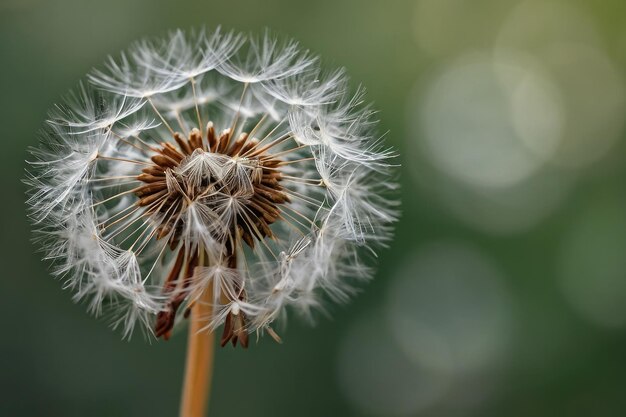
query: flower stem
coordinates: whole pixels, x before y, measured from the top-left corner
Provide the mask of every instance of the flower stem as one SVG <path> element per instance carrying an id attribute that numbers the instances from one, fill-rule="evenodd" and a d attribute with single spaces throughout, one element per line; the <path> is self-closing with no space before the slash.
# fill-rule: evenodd
<path id="1" fill-rule="evenodd" d="M 180 410 L 180 417 L 205 417 L 210 393 L 214 351 L 214 333 L 206 329 L 212 313 L 211 300 L 211 290 L 207 288 L 200 299 L 196 302 L 191 311 L 191 320 L 189 330 L 185 373 Z"/>

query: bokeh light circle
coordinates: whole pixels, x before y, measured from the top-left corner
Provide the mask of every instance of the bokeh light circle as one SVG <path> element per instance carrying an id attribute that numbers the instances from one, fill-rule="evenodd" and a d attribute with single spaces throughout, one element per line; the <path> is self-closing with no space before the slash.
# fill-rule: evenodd
<path id="1" fill-rule="evenodd" d="M 575 7 L 564 2 L 546 2 L 534 0 L 526 0 L 515 7 L 504 22 L 496 41 L 495 58 L 509 55 L 511 51 L 531 56 L 541 63 L 561 93 L 565 123 L 562 140 L 551 162 L 560 166 L 572 169 L 578 169 L 600 160 L 611 148 L 623 132 L 626 103 L 623 77 L 607 54 L 604 45 L 587 16 Z"/>
<path id="2" fill-rule="evenodd" d="M 474 247 L 455 242 L 441 242 L 424 247 L 409 259 L 392 282 L 387 299 L 388 322 L 395 341 L 413 362 L 442 374 L 457 375 L 485 370 L 497 364 L 506 349 L 512 321 L 511 306 L 503 275 L 490 259 Z"/>
<path id="3" fill-rule="evenodd" d="M 580 315 L 592 323 L 605 327 L 620 328 L 626 327 L 626 257 L 624 253 L 626 246 L 626 203 L 615 198 L 604 198 L 587 205 L 577 220 L 566 235 L 562 245 L 559 258 L 560 284 L 566 298 Z"/>
<path id="4" fill-rule="evenodd" d="M 347 332 L 341 345 L 338 357 L 338 377 L 341 389 L 354 408 L 369 416 L 394 417 L 413 416 L 435 404 L 444 395 L 449 384 L 449 378 L 410 360 L 402 350 L 395 344 L 381 315 L 370 314 L 370 316 L 362 318 Z"/>
<path id="5" fill-rule="evenodd" d="M 559 91 L 553 87 L 552 81 L 544 75 L 538 65 L 525 57 L 512 54 L 495 59 L 487 53 L 477 53 L 464 56 L 444 70 L 431 84 L 425 94 L 418 111 L 421 131 L 421 145 L 436 167 L 456 179 L 472 186 L 495 187 L 509 187 L 529 177 L 549 159 L 559 144 L 564 121 Z"/>

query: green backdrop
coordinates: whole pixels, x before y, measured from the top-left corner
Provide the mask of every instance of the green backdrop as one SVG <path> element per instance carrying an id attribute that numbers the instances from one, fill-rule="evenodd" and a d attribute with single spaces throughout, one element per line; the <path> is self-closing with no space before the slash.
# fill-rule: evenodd
<path id="1" fill-rule="evenodd" d="M 88 316 L 47 272 L 31 244 L 24 203 L 23 163 L 49 108 L 89 70 L 139 37 L 203 25 L 255 32 L 266 27 L 295 38 L 333 66 L 345 66 L 356 85 L 366 85 L 389 141 L 401 155 L 402 215 L 392 247 L 380 253 L 377 277 L 348 306 L 331 306 L 331 318 L 320 317 L 316 327 L 290 320 L 281 346 L 266 338 L 246 351 L 227 348 L 218 351 L 210 415 L 214 416 L 622 416 L 626 409 L 626 179 L 626 3 L 622 0 L 499 0 L 195 1 L 0 0 L 0 187 L 0 261 L 3 268 L 0 295 L 0 416 L 174 416 L 177 411 L 186 335 L 178 333 L 168 342 L 124 341 L 103 322 Z"/>

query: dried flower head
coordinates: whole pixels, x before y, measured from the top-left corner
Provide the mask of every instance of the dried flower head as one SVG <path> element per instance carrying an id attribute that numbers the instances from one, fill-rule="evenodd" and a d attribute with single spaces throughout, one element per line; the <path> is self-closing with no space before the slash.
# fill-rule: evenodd
<path id="1" fill-rule="evenodd" d="M 164 40 L 142 41 L 88 76 L 90 82 L 81 85 L 50 113 L 26 181 L 30 186 L 29 205 L 46 258 L 53 261 L 54 272 L 95 315 L 108 311 L 115 327 L 121 326 L 129 336 L 138 323 L 157 337 L 169 338 L 174 327 L 200 303 L 210 305 L 209 331 L 223 325 L 222 345 L 239 341 L 245 348 L 250 331 L 265 331 L 278 338 L 269 325 L 289 306 L 309 316 L 323 291 L 342 301 L 353 292 L 355 282 L 369 277 L 370 269 L 362 262 L 362 246 L 370 250 L 388 240 L 396 202 L 388 200 L 387 191 L 395 187 L 388 174 L 390 151 L 382 146 L 370 108 L 363 104 L 363 90 L 349 95 L 344 71 L 323 72 L 316 59 L 292 41 L 282 42 L 269 34 L 256 38 L 218 31 L 211 33 L 174 31 Z"/>

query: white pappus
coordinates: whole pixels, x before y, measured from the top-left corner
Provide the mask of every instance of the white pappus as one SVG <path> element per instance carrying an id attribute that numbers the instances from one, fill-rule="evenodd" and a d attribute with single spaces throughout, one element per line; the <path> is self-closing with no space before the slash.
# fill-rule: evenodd
<path id="1" fill-rule="evenodd" d="M 372 271 L 365 258 L 389 241 L 397 207 L 391 152 L 377 133 L 374 112 L 364 102 L 363 88 L 351 93 L 344 70 L 323 72 L 318 59 L 292 41 L 283 41 L 268 33 L 257 37 L 218 31 L 173 31 L 163 39 L 141 41 L 88 75 L 88 79 L 51 111 L 38 147 L 31 149 L 32 157 L 25 182 L 29 185 L 28 203 L 39 243 L 54 271 L 94 315 L 108 314 L 127 337 L 138 326 L 157 337 L 169 338 L 174 328 L 198 305 L 210 306 L 205 328 L 212 331 L 223 325 L 222 343 L 248 345 L 249 332 L 267 332 L 278 340 L 271 324 L 289 308 L 310 317 L 312 309 L 321 308 L 320 297 L 325 292 L 336 301 L 345 301 Z"/>

